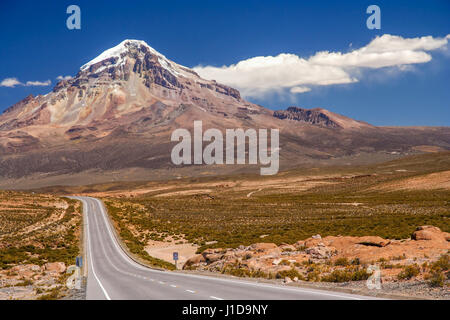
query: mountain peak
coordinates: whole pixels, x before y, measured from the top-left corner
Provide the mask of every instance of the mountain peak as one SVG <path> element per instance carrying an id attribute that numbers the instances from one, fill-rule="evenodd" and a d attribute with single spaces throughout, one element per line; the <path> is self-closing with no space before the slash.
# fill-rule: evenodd
<path id="1" fill-rule="evenodd" d="M 203 79 L 195 72 L 170 60 L 141 40 L 126 39 L 115 46 L 105 51 L 81 67 L 79 72 L 71 79 L 61 80 L 46 96 L 30 97 L 18 103 L 0 116 L 0 129 L 15 129 L 38 125 L 55 125 L 68 127 L 89 125 L 93 123 L 111 123 L 111 119 L 115 119 L 122 124 L 126 123 L 130 114 L 141 112 L 145 113 L 160 112 L 161 114 L 152 114 L 153 122 L 174 119 L 164 113 L 178 114 L 180 105 L 191 105 L 198 110 L 215 112 L 219 109 L 227 110 L 232 105 L 241 107 L 246 102 L 241 100 L 239 91 L 216 82 Z M 161 106 L 166 106 L 163 113 Z"/>
<path id="2" fill-rule="evenodd" d="M 99 55 L 98 56 L 82 66 L 80 69 L 82 71 L 86 70 L 91 66 L 102 61 L 107 60 L 113 58 L 120 58 L 122 55 L 130 50 L 130 48 L 134 48 L 138 49 L 142 46 L 144 48 L 148 49 L 151 53 L 156 54 L 162 56 L 161 54 L 148 45 L 145 41 L 139 40 L 130 39 L 126 39 L 117 45 L 111 48 L 106 50 Z"/>
<path id="3" fill-rule="evenodd" d="M 343 128 L 348 129 L 352 128 L 355 129 L 365 127 L 369 127 L 370 125 L 364 122 L 359 121 L 337 114 L 325 109 L 321 108 L 315 108 L 309 109 L 292 106 L 284 110 L 278 110 L 274 112 L 273 116 L 279 119 L 284 120 L 292 120 L 330 128 Z"/>
<path id="4" fill-rule="evenodd" d="M 187 67 L 178 64 L 170 60 L 150 46 L 143 40 L 127 39 L 112 48 L 106 50 L 80 68 L 80 72 L 84 73 L 86 72 L 96 74 L 113 67 L 119 68 L 125 65 L 129 59 L 133 59 L 133 66 L 137 60 L 144 64 L 148 65 L 151 60 L 153 60 L 157 63 L 174 77 L 182 76 L 186 78 L 199 78 L 199 76 L 192 70 Z"/>

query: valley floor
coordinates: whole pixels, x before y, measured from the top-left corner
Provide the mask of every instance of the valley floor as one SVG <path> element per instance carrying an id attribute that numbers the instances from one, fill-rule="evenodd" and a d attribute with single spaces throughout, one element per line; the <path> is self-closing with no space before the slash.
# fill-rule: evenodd
<path id="1" fill-rule="evenodd" d="M 202 270 L 244 277 L 284 279 L 287 283 L 307 281 L 321 284 L 328 282 L 341 286 L 352 287 L 371 276 L 368 267 L 372 265 L 380 268 L 385 287 L 396 294 L 422 292 L 421 296 L 448 298 L 444 293 L 448 292 L 450 215 L 448 179 L 450 160 L 447 153 L 411 157 L 377 165 L 352 168 L 330 168 L 305 171 L 288 171 L 274 177 L 238 176 L 170 181 L 162 185 L 153 183 L 122 189 L 109 185 L 110 190 L 101 190 L 103 186 L 90 186 L 91 194 L 102 197 L 123 241 L 139 256 L 158 268 L 173 263 L 171 251 L 179 251 L 180 259 L 187 262 L 183 269 Z M 413 234 L 418 234 L 418 240 L 409 240 Z"/>
<path id="2" fill-rule="evenodd" d="M 449 277 L 450 188 L 450 152 L 412 156 L 375 165 L 354 167 L 330 167 L 288 170 L 271 177 L 255 175 L 236 175 L 143 182 L 121 182 L 75 187 L 55 187 L 27 192 L 1 192 L 0 213 L 1 220 L 0 243 L 1 264 L 0 279 L 5 280 L 0 291 L 6 299 L 9 286 L 29 288 L 28 293 L 17 298 L 57 298 L 61 296 L 57 289 L 65 279 L 61 270 L 69 265 L 79 253 L 81 217 L 79 202 L 60 197 L 69 194 L 94 196 L 103 200 L 119 237 L 130 253 L 145 264 L 153 267 L 176 270 L 171 256 L 174 251 L 179 253 L 178 269 L 185 268 L 184 272 L 203 272 L 282 282 L 288 285 L 308 285 L 364 291 L 366 280 L 372 275 L 369 266 L 376 266 L 381 270 L 383 291 L 389 294 L 448 299 Z"/>

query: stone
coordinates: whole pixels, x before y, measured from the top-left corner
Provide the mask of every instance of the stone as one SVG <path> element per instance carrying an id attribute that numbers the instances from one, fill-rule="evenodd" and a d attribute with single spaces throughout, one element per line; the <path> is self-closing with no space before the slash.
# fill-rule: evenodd
<path id="1" fill-rule="evenodd" d="M 273 265 L 279 265 L 279 263 L 283 260 L 280 258 L 278 259 L 274 259 L 272 262 Z"/>
<path id="2" fill-rule="evenodd" d="M 32 277 L 34 274 L 42 272 L 41 271 L 41 267 L 37 265 L 32 264 L 29 264 L 25 265 L 18 265 L 11 268 L 11 272 L 16 273 L 21 277 L 28 279 Z"/>
<path id="3" fill-rule="evenodd" d="M 292 283 L 292 279 L 291 281 L 290 277 L 285 277 L 284 282 L 286 284 Z"/>
<path id="4" fill-rule="evenodd" d="M 44 264 L 44 270 L 48 272 L 63 273 L 66 271 L 66 267 L 64 263 L 62 262 L 51 262 L 53 263 L 48 263 Z"/>
<path id="5" fill-rule="evenodd" d="M 206 260 L 207 263 L 212 263 L 217 261 L 221 259 L 224 255 L 222 254 L 213 253 L 211 254 L 203 255 Z"/>
<path id="6" fill-rule="evenodd" d="M 278 247 L 283 251 L 295 251 L 297 250 L 295 246 L 287 244 L 283 244 Z"/>
<path id="7" fill-rule="evenodd" d="M 306 249 L 306 253 L 310 255 L 313 259 L 327 259 L 331 257 L 334 253 L 336 251 L 335 249 L 331 247 L 322 246 L 318 246 L 316 247 L 311 247 Z"/>
<path id="8" fill-rule="evenodd" d="M 272 243 L 256 243 L 251 245 L 250 244 L 250 249 L 255 251 L 260 252 L 267 251 L 271 249 L 275 249 L 279 247 L 276 244 Z"/>
<path id="9" fill-rule="evenodd" d="M 369 246 L 384 247 L 389 244 L 390 244 L 390 241 L 382 238 L 378 236 L 365 236 L 363 237 L 359 237 L 358 244 L 366 245 Z"/>
<path id="10" fill-rule="evenodd" d="M 195 265 L 206 262 L 206 260 L 202 254 L 197 254 L 187 260 L 184 265 L 183 268 L 184 269 L 190 266 Z"/>
<path id="11" fill-rule="evenodd" d="M 442 240 L 449 241 L 445 238 L 447 238 L 446 234 L 441 231 L 438 227 L 430 226 L 420 226 L 416 228 L 411 237 L 414 240 Z"/>
<path id="12" fill-rule="evenodd" d="M 301 250 L 304 249 L 305 245 L 305 241 L 299 240 L 301 241 L 297 241 L 294 245 L 294 246 L 297 250 Z"/>

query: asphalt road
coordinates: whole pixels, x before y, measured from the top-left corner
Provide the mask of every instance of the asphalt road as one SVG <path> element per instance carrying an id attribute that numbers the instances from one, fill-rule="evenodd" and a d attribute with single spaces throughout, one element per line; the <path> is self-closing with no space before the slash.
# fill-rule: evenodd
<path id="1" fill-rule="evenodd" d="M 334 299 L 373 299 L 373 298 L 337 292 L 310 289 L 279 285 L 274 285 L 231 278 L 230 279 L 156 270 L 145 267 L 132 260 L 123 250 L 118 243 L 113 232 L 103 203 L 98 199 L 87 197 L 72 197 L 82 201 L 84 206 L 85 240 L 88 272 L 87 287 L 87 299 L 104 299 L 111 300 L 134 299 L 171 299 L 192 300 L 196 299 L 221 300 L 246 300 L 250 299 L 257 300 L 279 299 L 283 300 Z"/>

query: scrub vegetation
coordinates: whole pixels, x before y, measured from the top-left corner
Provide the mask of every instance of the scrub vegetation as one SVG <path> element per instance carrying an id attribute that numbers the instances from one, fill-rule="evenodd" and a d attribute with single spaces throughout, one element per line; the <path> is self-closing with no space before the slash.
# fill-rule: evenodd
<path id="1" fill-rule="evenodd" d="M 446 188 L 423 188 L 419 189 L 403 188 L 405 181 L 448 170 L 450 166 L 449 153 L 416 156 L 374 166 L 349 169 L 343 168 L 330 168 L 311 170 L 309 176 L 303 171 L 291 171 L 282 173 L 281 184 L 270 183 L 270 178 L 246 177 L 224 177 L 222 182 L 197 179 L 167 184 L 167 188 L 161 191 L 150 192 L 132 197 L 104 197 L 107 206 L 114 219 L 126 228 L 143 245 L 149 240 L 161 240 L 182 235 L 186 241 L 200 245 L 198 252 L 211 248 L 233 248 L 258 242 L 291 243 L 307 238 L 315 234 L 360 236 L 373 235 L 391 239 L 406 239 L 419 225 L 433 225 L 446 232 L 450 232 L 450 190 Z M 255 185 L 252 189 L 247 187 L 251 181 Z"/>

